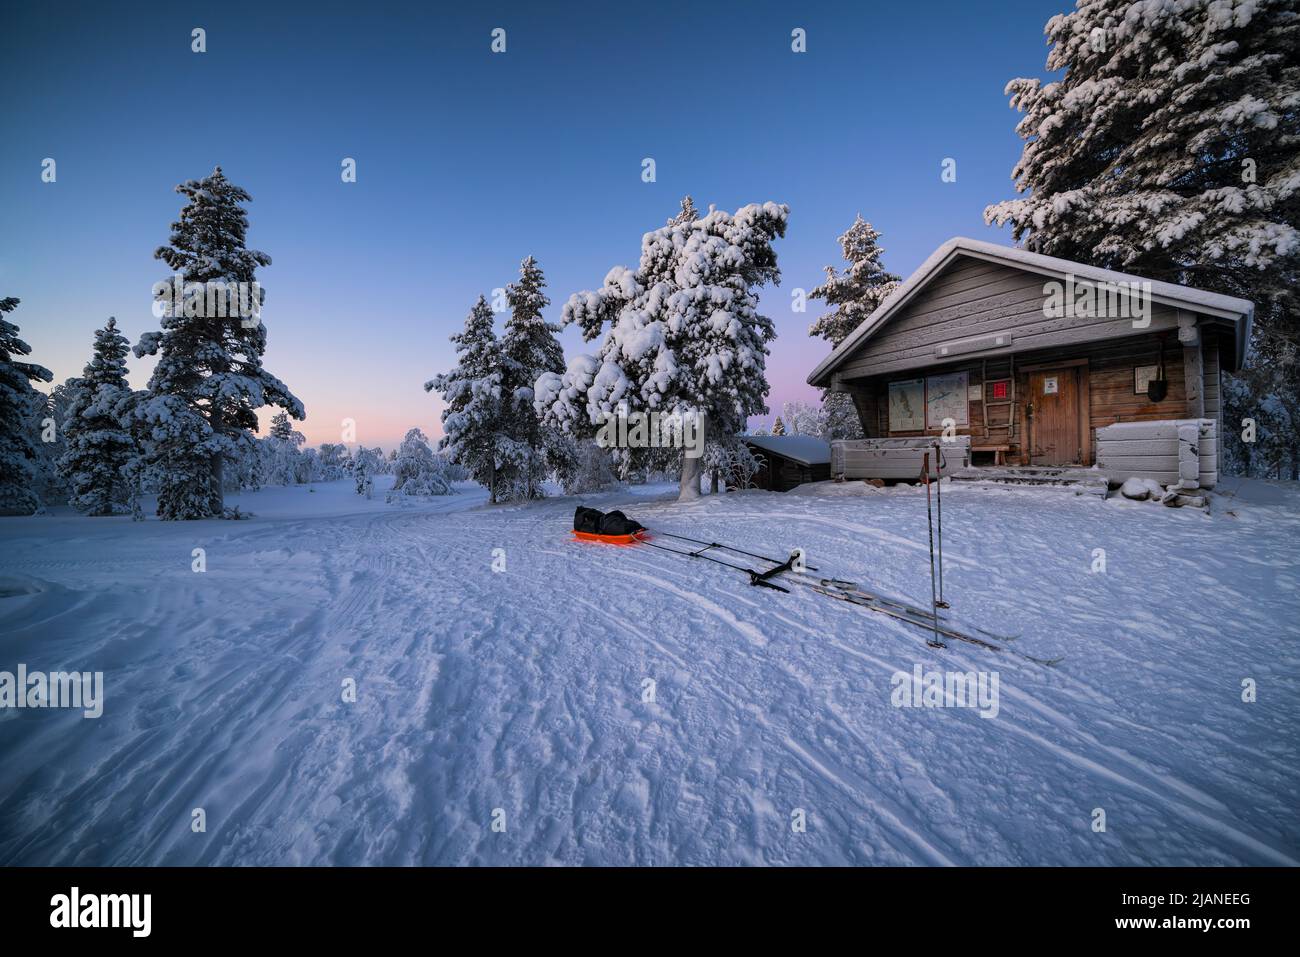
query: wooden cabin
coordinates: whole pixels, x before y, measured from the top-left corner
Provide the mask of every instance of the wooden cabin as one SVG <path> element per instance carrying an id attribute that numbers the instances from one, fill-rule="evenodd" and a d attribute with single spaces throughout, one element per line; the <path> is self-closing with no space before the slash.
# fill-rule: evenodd
<path id="1" fill-rule="evenodd" d="M 800 435 L 777 436 L 741 436 L 742 440 L 760 463 L 759 470 L 752 479 L 752 487 L 773 491 L 788 491 L 803 483 L 829 480 L 831 476 L 831 449 L 829 444 L 815 437 Z"/>
<path id="2" fill-rule="evenodd" d="M 867 438 L 922 438 L 941 434 L 945 421 L 969 439 L 973 463 L 1033 466 L 1089 466 L 1097 462 L 1096 430 L 1118 423 L 1211 420 L 1216 427 L 1221 411 L 1221 373 L 1239 370 L 1247 356 L 1253 304 L 1239 299 L 975 240 L 956 237 L 943 245 L 811 373 L 807 382 L 851 395 Z M 1133 469 L 1152 461 L 1146 448 L 1135 450 Z"/>

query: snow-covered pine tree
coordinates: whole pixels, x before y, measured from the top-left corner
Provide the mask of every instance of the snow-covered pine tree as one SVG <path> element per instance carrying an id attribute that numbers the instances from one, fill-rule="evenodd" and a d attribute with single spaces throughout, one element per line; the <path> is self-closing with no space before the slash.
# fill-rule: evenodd
<path id="1" fill-rule="evenodd" d="M 519 281 L 507 285 L 506 294 L 511 310 L 500 344 L 499 356 L 505 433 L 511 441 L 501 444 L 497 458 L 506 473 L 506 481 L 512 498 L 534 499 L 542 495 L 542 481 L 569 449 L 554 434 L 554 427 L 544 424 L 534 405 L 534 385 L 542 374 L 562 374 L 565 367 L 563 349 L 555 335 L 561 327 L 545 320 L 541 311 L 551 303 L 542 291 L 546 285 L 542 271 L 533 257 L 529 256 L 521 264 Z"/>
<path id="2" fill-rule="evenodd" d="M 438 448 L 447 453 L 451 461 L 467 468 L 473 480 L 488 488 L 492 503 L 497 500 L 497 462 L 503 415 L 499 345 L 493 326 L 493 314 L 485 298 L 481 295 L 468 314 L 462 331 L 451 336 L 458 358 L 456 368 L 426 382 L 424 389 L 441 393 L 446 405 L 442 413 L 443 435 Z"/>
<path id="3" fill-rule="evenodd" d="M 1081 0 L 1073 12 L 1052 17 L 1044 30 L 1051 47 L 1046 66 L 1064 75 L 1046 84 L 1035 78 L 1016 78 L 1007 85 L 1012 107 L 1024 113 L 1016 128 L 1025 145 L 1012 174 L 1021 197 L 987 207 L 986 222 L 1011 225 L 1015 238 L 1034 251 L 1243 297 L 1255 302 L 1256 361 L 1275 367 L 1273 373 L 1248 380 L 1274 383 L 1275 397 L 1300 417 L 1300 282 L 1300 19 L 1295 1 L 1132 3 L 1127 0 Z M 1224 428 L 1229 446 L 1240 438 L 1237 428 Z M 1300 466 L 1300 436 L 1296 436 L 1291 460 Z"/>
<path id="4" fill-rule="evenodd" d="M 597 356 L 576 355 L 562 376 L 549 372 L 538 379 L 536 403 L 548 422 L 582 436 L 595 436 L 607 416 L 628 412 L 701 417 L 705 434 L 733 435 L 743 429 L 747 416 L 765 413 L 767 343 L 776 335 L 771 320 L 759 313 L 756 287 L 780 278 L 773 241 L 785 233 L 789 207 L 770 203 L 742 207 L 734 215 L 715 210 L 690 222 L 674 222 L 643 236 L 639 268 L 614 267 L 600 289 L 572 295 L 563 310 L 564 324 L 579 324 L 587 342 L 605 334 Z M 682 457 L 680 498 L 698 498 L 701 459 Z M 624 474 L 660 449 L 615 449 Z"/>
<path id="5" fill-rule="evenodd" d="M 69 505 L 92 516 L 112 515 L 116 506 L 125 505 L 129 497 L 123 469 L 134 455 L 134 441 L 124 417 L 128 411 L 132 393 L 127 381 L 126 357 L 131 348 L 127 338 L 118 331 L 115 318 L 110 317 L 103 328 L 96 330 L 92 356 L 80 377 L 68 381 L 68 407 L 61 424 L 67 448 L 56 464 L 69 489 Z"/>
<path id="6" fill-rule="evenodd" d="M 434 454 L 424 433 L 417 427 L 408 431 L 397 451 L 394 473 L 395 479 L 388 501 L 394 501 L 403 496 L 429 496 L 450 494 L 454 491 L 446 474 L 444 461 Z"/>
<path id="7" fill-rule="evenodd" d="M 16 308 L 21 300 L 11 297 L 0 298 L 0 515 L 29 515 L 41 509 L 42 503 L 31 487 L 34 476 L 33 463 L 39 458 L 37 444 L 39 437 L 32 426 L 31 415 L 34 400 L 39 397 L 31 381 L 52 381 L 53 373 L 38 364 L 21 361 L 15 357 L 30 355 L 30 346 L 18 337 L 19 327 L 3 318 Z"/>
<path id="8" fill-rule="evenodd" d="M 809 298 L 823 300 L 834 309 L 817 319 L 810 327 L 808 334 L 824 338 L 836 347 L 901 285 L 901 277 L 887 271 L 880 260 L 884 250 L 879 244 L 880 232 L 858 215 L 847 231 L 838 238 L 847 267 L 841 272 L 831 265 L 825 266 L 826 280 L 809 293 Z M 857 438 L 862 436 L 861 425 L 849 395 L 827 389 L 823 394 L 823 407 L 828 420 L 835 423 L 836 438 Z"/>
<path id="9" fill-rule="evenodd" d="M 783 436 L 787 433 L 783 422 L 780 416 L 778 415 L 775 420 L 772 429 L 772 436 Z"/>
<path id="10" fill-rule="evenodd" d="M 319 447 L 319 481 L 336 481 L 347 477 L 350 467 L 346 445 L 338 443 L 322 443 Z"/>
<path id="11" fill-rule="evenodd" d="M 790 401 L 783 404 L 781 417 L 788 434 L 825 437 L 826 417 L 823 409 L 803 401 Z"/>
<path id="12" fill-rule="evenodd" d="M 242 205 L 252 199 L 246 191 L 228 181 L 219 166 L 210 176 L 180 184 L 175 190 L 188 199 L 172 229 L 169 245 L 159 247 L 154 255 L 168 264 L 186 285 L 186 299 L 181 309 L 162 297 L 161 331 L 146 333 L 134 349 L 136 355 L 160 355 L 148 388 L 153 398 L 144 411 L 151 415 L 155 433 L 165 433 L 165 441 L 155 444 L 150 464 L 170 493 L 159 497 L 159 515 L 165 519 L 191 519 L 223 515 L 223 456 L 236 456 L 257 428 L 256 409 L 275 404 L 300 420 L 306 415 L 302 404 L 280 380 L 262 368 L 268 334 L 259 317 L 264 291 L 254 285 L 257 267 L 271 264 L 269 255 L 246 247 L 248 216 Z M 204 295 L 210 287 L 226 294 L 228 302 L 241 301 L 249 315 L 211 307 L 220 296 Z"/>
<path id="13" fill-rule="evenodd" d="M 601 447 L 592 439 L 577 440 L 566 435 L 562 437 L 572 443 L 571 454 L 565 457 L 565 463 L 558 471 L 558 477 L 566 494 L 571 495 L 597 492 L 617 483 L 618 479 L 608 450 Z"/>

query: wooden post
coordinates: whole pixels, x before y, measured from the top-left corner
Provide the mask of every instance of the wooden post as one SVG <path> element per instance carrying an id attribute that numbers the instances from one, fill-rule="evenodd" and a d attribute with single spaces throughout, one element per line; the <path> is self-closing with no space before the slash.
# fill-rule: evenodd
<path id="1" fill-rule="evenodd" d="M 1199 419 L 1205 417 L 1204 374 L 1204 367 L 1201 338 L 1194 314 L 1185 312 L 1180 310 L 1177 315 L 1179 327 L 1179 340 L 1183 346 L 1184 368 L 1184 377 L 1186 396 L 1186 408 L 1188 417 Z"/>

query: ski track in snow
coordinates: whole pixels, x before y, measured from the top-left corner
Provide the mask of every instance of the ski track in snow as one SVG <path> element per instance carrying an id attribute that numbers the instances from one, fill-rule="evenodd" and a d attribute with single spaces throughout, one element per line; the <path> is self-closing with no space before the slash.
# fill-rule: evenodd
<path id="1" fill-rule="evenodd" d="M 955 624 L 1016 633 L 1019 652 L 1066 658 L 1054 669 L 974 648 L 928 649 L 923 630 L 795 586 L 788 595 L 750 587 L 742 573 L 643 547 L 615 548 L 571 541 L 572 498 L 490 507 L 476 488 L 411 508 L 364 501 L 340 483 L 246 494 L 238 502 L 258 515 L 249 522 L 160 523 L 57 515 L 0 521 L 0 670 L 103 670 L 105 716 L 50 710 L 0 710 L 0 864 L 1295 864 L 1300 860 L 1297 639 L 1300 489 L 1250 482 L 1215 496 L 1213 514 L 1086 497 L 944 486 L 945 587 Z M 622 507 L 649 526 L 781 557 L 798 545 L 823 572 L 921 603 L 929 590 L 924 496 L 919 489 L 819 486 L 784 495 L 742 492 L 679 506 L 665 487 L 623 490 L 582 499 L 600 508 Z M 924 670 L 999 672 L 1001 713 L 989 720 L 970 709 L 893 708 L 892 674 Z M 1241 702 L 1242 679 L 1258 681 L 1259 701 Z M 207 550 L 207 572 L 190 571 L 192 548 Z M 1107 572 L 1090 573 L 1094 548 L 1106 549 Z M 191 832 L 191 811 L 202 807 L 208 830 Z M 1093 809 L 1106 810 L 1106 833 L 1092 832 Z M 344 679 L 357 681 L 357 702 L 342 701 Z M 806 834 L 789 826 L 796 808 L 807 814 Z M 505 549 L 506 570 L 493 572 L 494 548 Z M 642 701 L 643 680 L 655 681 L 654 701 Z"/>

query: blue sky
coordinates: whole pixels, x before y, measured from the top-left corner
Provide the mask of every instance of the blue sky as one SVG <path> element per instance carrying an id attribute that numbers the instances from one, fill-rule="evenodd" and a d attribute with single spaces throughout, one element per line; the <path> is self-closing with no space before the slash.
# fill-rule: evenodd
<path id="1" fill-rule="evenodd" d="M 806 333 L 820 306 L 792 313 L 790 290 L 816 286 L 827 263 L 841 264 L 836 239 L 859 212 L 882 231 L 887 266 L 905 276 L 951 235 L 1011 241 L 982 223 L 983 206 L 1012 195 L 1010 171 L 1021 150 L 1003 88 L 1011 77 L 1044 74 L 1043 26 L 1068 0 L 1005 0 L 998 2 L 564 4 L 488 4 L 444 11 L 427 4 L 134 3 L 61 7 L 58 16 L 33 3 L 0 12 L 0 211 L 0 293 L 23 300 L 13 319 L 57 380 L 80 373 L 96 327 L 112 314 L 132 340 L 153 327 L 149 289 L 168 272 L 154 257 L 181 205 L 174 184 L 221 167 L 252 194 L 249 243 L 274 259 L 258 276 L 267 291 L 268 368 L 287 382 L 308 407 L 302 429 L 312 443 L 338 440 L 340 419 L 355 418 L 362 443 L 391 446 L 410 425 L 438 435 L 438 403 L 421 384 L 454 362 L 449 342 L 476 296 L 515 279 L 520 259 L 534 254 L 547 274 L 554 320 L 569 293 L 598 286 L 611 266 L 636 263 L 642 234 L 672 216 L 683 193 L 725 209 L 771 200 L 791 206 L 789 233 L 777 246 L 784 282 L 762 298 L 779 331 L 768 366 L 773 413 L 787 400 L 816 398 L 803 379 L 829 348 Z M 190 52 L 192 28 L 207 30 L 207 53 Z M 793 28 L 807 30 L 808 53 L 790 52 Z M 356 158 L 358 182 L 340 181 L 342 158 Z M 567 352 L 591 351 L 571 329 L 561 337 Z M 57 160 L 57 183 L 40 182 L 43 158 Z M 507 53 L 488 49 L 495 27 L 506 29 Z M 657 182 L 640 180 L 644 157 L 656 159 Z M 941 162 L 956 159 L 957 182 L 941 182 Z M 133 385 L 143 387 L 149 365 L 132 361 Z"/>

